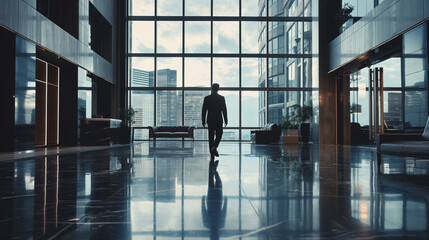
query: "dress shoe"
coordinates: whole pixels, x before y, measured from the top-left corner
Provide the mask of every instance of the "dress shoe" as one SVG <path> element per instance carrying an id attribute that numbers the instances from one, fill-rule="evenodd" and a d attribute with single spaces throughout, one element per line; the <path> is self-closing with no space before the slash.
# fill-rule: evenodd
<path id="1" fill-rule="evenodd" d="M 211 153 L 217 157 L 219 157 L 219 154 L 216 148 L 212 148 L 211 151 Z"/>

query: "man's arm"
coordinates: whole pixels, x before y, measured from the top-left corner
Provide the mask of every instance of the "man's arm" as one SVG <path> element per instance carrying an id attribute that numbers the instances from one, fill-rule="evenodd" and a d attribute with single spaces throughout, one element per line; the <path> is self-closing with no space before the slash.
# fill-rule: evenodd
<path id="1" fill-rule="evenodd" d="M 206 115 L 208 108 L 207 110 L 207 105 L 206 98 L 204 98 L 204 100 L 202 110 L 202 124 L 205 128 L 206 120 Z"/>
<path id="2" fill-rule="evenodd" d="M 224 120 L 225 126 L 228 124 L 227 109 L 226 107 L 225 98 L 223 98 L 222 109 L 223 116 Z"/>

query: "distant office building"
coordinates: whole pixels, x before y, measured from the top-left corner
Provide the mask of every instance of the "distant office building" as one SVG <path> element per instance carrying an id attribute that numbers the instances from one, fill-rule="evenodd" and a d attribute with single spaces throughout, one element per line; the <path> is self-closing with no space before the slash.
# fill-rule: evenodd
<path id="1" fill-rule="evenodd" d="M 187 91 L 186 93 L 185 91 L 184 104 L 184 110 L 185 112 L 184 117 L 184 121 L 185 125 L 190 126 L 201 126 L 202 122 L 202 118 L 201 114 L 204 97 L 208 95 L 209 93 L 210 92 L 202 91 Z M 204 139 L 204 140 L 208 139 L 206 131 L 201 130 L 197 130 L 196 132 L 195 130 L 195 139 Z"/>
<path id="2" fill-rule="evenodd" d="M 131 105 L 136 112 L 134 126 L 152 126 L 153 124 L 154 98 L 153 91 L 148 91 L 146 90 L 142 91 L 138 90 L 134 90 L 131 94 Z M 145 71 L 137 69 L 132 69 L 132 73 L 130 86 L 135 87 L 148 87 L 153 86 L 153 72 Z M 134 137 L 136 139 L 147 139 L 149 134 L 145 131 L 137 130 Z"/>
<path id="3" fill-rule="evenodd" d="M 153 72 L 136 69 L 134 69 L 136 68 L 132 69 L 131 83 L 130 86 L 133 87 L 149 87 L 153 86 Z"/>
<path id="4" fill-rule="evenodd" d="M 312 105 L 312 95 L 311 91 L 304 91 L 304 88 L 311 88 L 312 84 L 312 78 L 311 74 L 312 64 L 312 59 L 298 55 L 312 54 L 312 41 L 311 22 L 292 22 L 268 22 L 268 28 L 269 34 L 268 46 L 265 45 L 265 38 L 259 38 L 259 50 L 261 54 L 268 50 L 268 54 L 295 54 L 299 56 L 295 58 L 270 58 L 268 61 L 268 82 L 266 79 L 267 73 L 263 71 L 259 71 L 259 86 L 273 88 L 293 88 L 294 90 L 269 91 L 267 96 L 261 94 L 259 112 L 260 125 L 264 125 L 267 118 L 269 123 L 276 123 L 281 124 L 283 117 L 292 111 L 292 106 L 296 104 L 310 106 Z M 268 1 L 268 7 L 270 12 L 270 16 L 288 16 L 293 17 L 305 15 L 310 15 L 311 7 L 311 1 L 287 0 L 289 1 Z M 266 36 L 266 28 L 261 23 L 259 31 L 262 36 Z M 264 59 L 260 59 L 260 65 L 266 64 Z M 260 13 L 266 5 L 260 5 Z M 266 97 L 268 97 L 268 106 L 266 106 Z M 265 117 L 268 113 L 268 118 Z"/>
<path id="5" fill-rule="evenodd" d="M 156 98 L 156 119 L 157 126 L 173 126 L 182 125 L 182 110 L 181 101 L 182 103 L 181 95 L 176 90 L 172 91 L 166 90 L 157 91 Z M 170 87 L 177 87 L 177 71 L 169 69 L 162 69 L 157 71 L 157 86 Z"/>
<path id="6" fill-rule="evenodd" d="M 181 117 L 182 113 L 181 98 L 177 91 L 171 91 L 166 90 L 164 91 L 156 91 L 156 126 L 171 126 L 182 125 Z M 136 113 L 134 126 L 151 126 L 155 125 L 153 116 L 154 110 L 154 92 L 150 90 L 135 90 L 132 92 L 131 103 Z M 132 69 L 131 87 L 152 87 L 154 84 L 154 71 L 147 71 L 136 69 Z M 169 69 L 162 69 L 157 71 L 157 86 L 170 87 L 177 87 L 177 71 Z M 138 130 L 134 138 L 139 139 L 148 139 L 147 132 Z"/>
<path id="7" fill-rule="evenodd" d="M 397 129 L 401 129 L 403 128 L 402 123 L 402 94 L 400 93 L 388 93 L 388 100 L 387 98 L 388 103 L 388 107 L 387 112 L 384 112 L 384 119 L 389 127 Z"/>

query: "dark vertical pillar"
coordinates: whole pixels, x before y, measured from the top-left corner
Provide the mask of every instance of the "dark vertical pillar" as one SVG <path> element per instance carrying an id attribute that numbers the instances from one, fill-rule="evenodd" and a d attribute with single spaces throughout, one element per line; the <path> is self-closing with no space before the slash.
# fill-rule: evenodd
<path id="1" fill-rule="evenodd" d="M 112 116 L 119 117 L 119 113 L 118 109 L 125 107 L 126 103 L 126 90 L 127 62 L 126 54 L 127 44 L 127 27 L 126 19 L 127 5 L 127 1 L 116 1 L 116 22 L 114 28 L 114 32 L 117 34 L 114 40 L 115 44 L 115 48 L 114 57 L 113 61 L 115 69 L 114 73 L 115 81 L 115 87 L 113 88 L 112 99 L 113 99 L 112 106 Z"/>
<path id="2" fill-rule="evenodd" d="M 12 33 L 0 27 L 0 37 L 2 44 L 0 44 L 0 50 L 1 54 L 0 61 L 0 65 L 1 79 L 2 85 L 0 88 L 0 111 L 2 116 L 0 118 L 0 130 L 1 134 L 0 141 L 0 152 L 14 151 L 14 110 L 15 68 L 15 35 Z"/>
<path id="3" fill-rule="evenodd" d="M 111 96 L 113 84 L 110 83 L 100 78 L 97 78 L 97 90 L 96 97 L 97 111 L 97 115 L 101 115 L 105 118 L 110 118 L 111 116 L 111 106 L 112 98 Z"/>
<path id="4" fill-rule="evenodd" d="M 335 77 L 328 74 L 329 70 L 329 43 L 339 34 L 339 25 L 335 18 L 341 7 L 341 0 L 320 0 L 319 3 L 319 123 L 319 144 L 337 144 L 336 108 L 336 84 Z"/>
<path id="5" fill-rule="evenodd" d="M 77 145 L 77 121 L 78 115 L 77 111 L 78 107 L 77 103 L 78 83 L 78 67 L 64 60 L 61 60 L 59 65 L 60 67 L 59 96 L 59 144 L 62 146 L 73 146 Z"/>
<path id="6" fill-rule="evenodd" d="M 35 138 L 35 120 L 36 88 L 35 80 L 36 74 L 36 47 L 37 46 L 18 36 L 16 38 L 16 49 L 15 72 L 15 110 L 14 114 L 15 118 L 14 120 L 15 124 L 14 133 L 14 147 L 15 151 L 31 149 L 34 148 Z"/>
<path id="7" fill-rule="evenodd" d="M 98 92 L 98 86 L 97 77 L 96 77 L 93 75 L 91 75 L 92 81 L 92 93 L 91 98 L 92 106 L 92 115 L 97 115 L 98 113 L 97 102 L 98 96 L 97 98 Z"/>

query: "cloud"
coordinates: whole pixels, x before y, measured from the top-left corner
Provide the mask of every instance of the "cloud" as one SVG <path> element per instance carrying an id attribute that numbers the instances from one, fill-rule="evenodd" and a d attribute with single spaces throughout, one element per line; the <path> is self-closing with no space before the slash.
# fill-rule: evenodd
<path id="1" fill-rule="evenodd" d="M 157 14 L 160 16 L 182 16 L 182 0 L 157 0 Z"/>
<path id="2" fill-rule="evenodd" d="M 210 87 L 210 59 L 208 58 L 185 58 L 185 87 Z"/>
<path id="3" fill-rule="evenodd" d="M 228 126 L 231 127 L 238 127 L 239 125 L 239 93 L 236 91 L 219 91 L 219 94 L 224 96 L 227 108 L 228 116 Z"/>
<path id="4" fill-rule="evenodd" d="M 145 71 L 154 71 L 154 59 L 151 57 L 132 57 L 131 59 L 130 57 L 131 63 L 131 68 L 137 69 Z"/>
<path id="5" fill-rule="evenodd" d="M 158 36 L 157 41 L 157 51 L 161 53 L 182 53 L 182 22 L 173 22 L 169 21 L 165 22 L 161 21 L 157 23 L 157 32 Z"/>
<path id="6" fill-rule="evenodd" d="M 256 58 L 242 58 L 242 86 L 245 87 L 258 87 L 259 70 L 258 65 L 258 59 Z"/>
<path id="7" fill-rule="evenodd" d="M 132 21 L 131 24 L 131 52 L 136 53 L 153 53 L 154 51 L 154 22 L 150 21 Z"/>
<path id="8" fill-rule="evenodd" d="M 258 6 L 258 1 L 260 0 L 242 0 L 242 16 L 259 16 L 258 12 L 259 7 Z"/>
<path id="9" fill-rule="evenodd" d="M 146 16 L 150 16 L 154 15 L 154 0 L 131 0 L 131 15 L 137 16 L 139 15 Z"/>
<path id="10" fill-rule="evenodd" d="M 214 0 L 213 3 L 213 15 L 216 16 L 238 16 L 239 14 L 239 1 L 237 0 Z"/>
<path id="11" fill-rule="evenodd" d="M 238 31 L 239 27 L 238 26 L 238 22 L 213 22 L 213 45 L 215 53 L 238 53 L 238 41 L 239 35 Z"/>
<path id="12" fill-rule="evenodd" d="M 211 45 L 210 36 L 210 22 L 206 21 L 207 22 L 185 22 L 185 53 L 210 53 L 210 43 Z"/>
<path id="13" fill-rule="evenodd" d="M 242 52 L 245 53 L 259 53 L 258 45 L 259 29 L 259 22 L 242 22 Z"/>
<path id="14" fill-rule="evenodd" d="M 185 15 L 188 16 L 210 16 L 210 0 L 186 0 L 185 3 Z"/>
<path id="15" fill-rule="evenodd" d="M 213 82 L 215 82 L 219 83 L 221 87 L 238 87 L 239 85 L 238 79 L 239 77 L 239 63 L 238 58 L 214 58 L 213 61 Z"/>
<path id="16" fill-rule="evenodd" d="M 260 91 L 243 91 L 242 94 L 242 126 L 245 127 L 256 127 L 260 125 L 259 122 L 259 97 L 261 93 Z"/>

